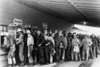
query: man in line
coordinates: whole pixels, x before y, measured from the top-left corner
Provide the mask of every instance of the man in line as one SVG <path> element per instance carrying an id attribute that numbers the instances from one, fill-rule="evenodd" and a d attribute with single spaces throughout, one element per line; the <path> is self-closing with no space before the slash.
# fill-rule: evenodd
<path id="1" fill-rule="evenodd" d="M 92 45 L 92 41 L 90 37 L 89 39 L 89 36 L 85 35 L 85 37 L 82 41 L 83 49 L 83 53 L 82 51 L 83 55 L 82 54 L 83 58 L 81 59 L 85 60 L 83 59 L 88 60 L 89 60 L 89 54 L 90 46 Z M 86 54 L 86 59 L 85 57 Z"/>
<path id="2" fill-rule="evenodd" d="M 24 65 L 24 56 L 23 52 L 24 48 L 23 35 L 23 33 L 21 29 L 19 28 L 18 28 L 16 40 L 16 45 L 20 46 L 19 47 L 19 58 L 21 62 L 21 65 Z"/>
<path id="3" fill-rule="evenodd" d="M 33 59 L 32 55 L 33 51 L 34 39 L 32 35 L 31 34 L 30 30 L 27 30 L 27 37 L 28 35 L 27 41 L 28 53 L 28 58 L 29 64 L 33 65 Z"/>
<path id="4" fill-rule="evenodd" d="M 37 48 L 37 62 L 42 63 L 44 63 L 44 55 L 43 46 L 44 48 L 43 44 L 45 40 L 43 35 L 41 31 L 39 30 L 37 30 L 36 42 Z"/>
<path id="5" fill-rule="evenodd" d="M 74 37 L 72 40 L 73 53 L 71 54 L 73 54 L 72 57 L 73 55 L 72 59 L 73 61 L 75 56 L 75 61 L 78 61 L 78 57 L 80 54 L 79 55 L 80 49 L 79 50 L 80 45 L 80 41 L 76 36 L 75 34 Z"/>

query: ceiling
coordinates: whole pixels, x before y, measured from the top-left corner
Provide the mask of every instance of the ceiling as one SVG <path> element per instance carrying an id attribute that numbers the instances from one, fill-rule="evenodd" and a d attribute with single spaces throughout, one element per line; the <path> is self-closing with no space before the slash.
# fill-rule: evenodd
<path id="1" fill-rule="evenodd" d="M 32 8 L 34 8 L 44 12 L 52 15 L 56 17 L 60 18 L 64 20 L 69 21 L 73 23 L 77 23 L 75 22 L 79 23 L 83 21 L 89 22 L 89 24 L 94 25 L 100 26 L 100 0 L 15 0 L 18 2 L 28 6 Z"/>

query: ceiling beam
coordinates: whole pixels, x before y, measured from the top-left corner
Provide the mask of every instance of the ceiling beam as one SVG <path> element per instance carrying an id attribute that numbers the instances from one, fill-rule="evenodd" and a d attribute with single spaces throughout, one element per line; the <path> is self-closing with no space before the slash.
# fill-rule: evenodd
<path id="1" fill-rule="evenodd" d="M 43 3 L 45 2 L 38 1 L 36 2 L 47 8 L 61 15 L 65 16 L 65 14 L 61 12 L 59 12 L 55 10 L 52 9 L 44 4 Z M 47 3 L 47 2 L 46 1 L 46 3 Z M 50 3 L 50 2 L 49 1 L 49 3 Z"/>
<path id="2" fill-rule="evenodd" d="M 88 19 L 87 16 L 75 5 L 74 2 L 70 1 L 72 0 L 67 0 L 76 10 L 84 16 L 87 21 L 89 21 L 89 17 Z"/>
<path id="3" fill-rule="evenodd" d="M 28 4 L 26 4 L 28 3 L 23 0 L 23 1 L 18 0 L 14 0 L 17 2 L 29 7 L 33 9 L 33 8 L 42 12 L 50 15 L 59 19 L 66 21 L 66 20 L 69 21 L 71 20 L 67 20 L 66 17 L 67 16 L 61 15 L 63 14 L 56 12 L 58 11 L 51 10 L 53 9 L 48 8 L 40 3 L 39 3 L 34 0 Z M 46 10 L 42 9 L 38 7 L 37 6 L 37 5 L 42 6 L 44 8 L 46 8 Z M 35 6 L 33 5 L 28 5 L 33 2 L 34 2 L 35 2 Z M 48 12 L 48 10 L 49 10 L 49 11 Z"/>

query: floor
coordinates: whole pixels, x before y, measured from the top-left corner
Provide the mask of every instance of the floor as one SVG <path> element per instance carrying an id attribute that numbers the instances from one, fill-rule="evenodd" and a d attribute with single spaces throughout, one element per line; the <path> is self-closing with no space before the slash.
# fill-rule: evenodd
<path id="1" fill-rule="evenodd" d="M 57 63 L 56 63 L 45 65 L 41 65 L 29 66 L 25 65 L 27 66 L 7 66 L 10 67 L 79 67 L 79 65 L 83 62 L 63 62 L 65 63 L 59 63 L 61 64 Z M 3 67 L 8 67 L 6 66 L 2 66 Z M 0 67 L 1 67 L 1 66 L 0 66 Z"/>
<path id="2" fill-rule="evenodd" d="M 15 67 L 86 67 L 84 66 L 79 66 L 83 63 L 85 62 L 81 61 L 77 62 L 69 61 L 71 62 L 66 62 L 58 63 L 54 63 L 46 65 L 41 65 L 29 66 L 25 65 L 27 66 L 12 66 Z M 0 67 L 8 67 L 6 66 L 7 64 L 7 59 L 4 52 L 0 49 Z M 88 67 L 90 66 L 85 66 Z M 87 63 L 86 61 L 85 63 Z M 10 65 L 10 67 L 11 67 L 11 66 Z"/>

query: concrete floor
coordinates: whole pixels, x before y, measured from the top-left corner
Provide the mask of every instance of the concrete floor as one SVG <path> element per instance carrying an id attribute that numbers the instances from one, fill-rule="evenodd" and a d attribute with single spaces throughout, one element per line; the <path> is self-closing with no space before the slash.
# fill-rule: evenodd
<path id="1" fill-rule="evenodd" d="M 71 61 L 69 62 L 56 63 L 45 65 L 41 65 L 29 66 L 25 65 L 27 66 L 12 66 L 15 67 L 79 67 L 81 63 L 84 63 L 82 61 L 76 62 Z M 7 63 L 7 58 L 4 54 L 6 53 L 4 52 L 0 49 L 0 67 L 6 67 Z M 2 56 L 2 54 L 3 54 L 3 55 Z M 87 62 L 86 61 L 86 63 L 87 63 Z"/>
<path id="2" fill-rule="evenodd" d="M 53 67 L 79 67 L 79 65 L 83 62 L 73 62 L 69 61 L 71 62 L 64 62 L 56 65 Z"/>
<path id="3" fill-rule="evenodd" d="M 25 65 L 27 66 L 12 66 L 14 67 L 79 67 L 79 65 L 83 62 L 63 62 L 65 63 L 59 63 L 61 64 L 57 63 L 56 63 L 45 65 L 41 65 L 29 66 Z M 8 67 L 6 66 L 2 66 L 3 67 Z M 10 67 L 11 67 L 11 66 L 7 66 Z M 0 66 L 0 67 L 1 67 L 1 66 Z"/>

